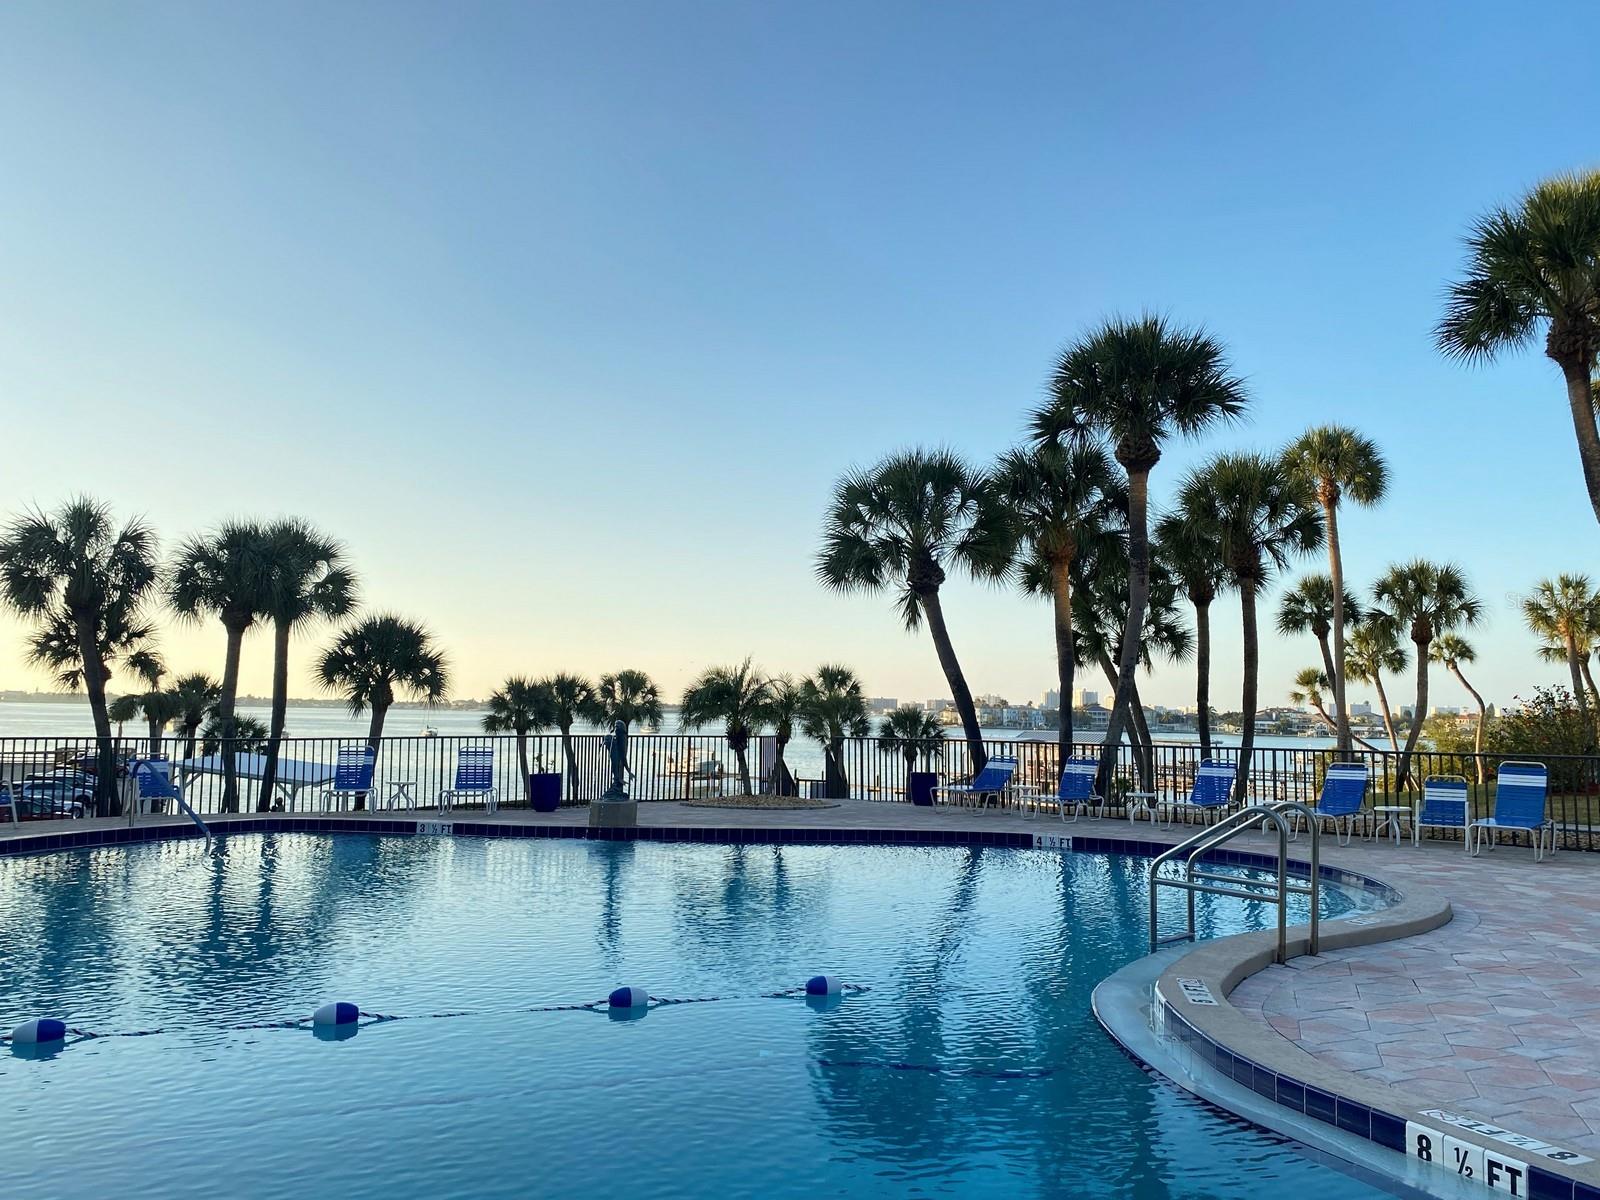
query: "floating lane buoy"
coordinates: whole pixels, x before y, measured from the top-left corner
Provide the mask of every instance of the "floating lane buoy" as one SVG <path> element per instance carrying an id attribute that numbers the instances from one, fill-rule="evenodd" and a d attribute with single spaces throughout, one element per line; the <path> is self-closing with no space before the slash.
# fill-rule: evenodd
<path id="1" fill-rule="evenodd" d="M 809 979 L 804 987 L 807 996 L 831 996 L 840 995 L 842 988 L 842 983 L 836 976 L 818 975 Z"/>
<path id="2" fill-rule="evenodd" d="M 359 1020 L 361 1014 L 358 1005 L 346 1002 L 331 1002 L 318 1007 L 312 1015 L 312 1023 L 317 1026 L 342 1026 L 354 1024 Z"/>
<path id="3" fill-rule="evenodd" d="M 646 989 L 634 987 L 620 987 L 613 990 L 608 997 L 608 1006 L 613 1009 L 640 1009 L 647 1008 L 649 1003 L 649 995 Z"/>
<path id="4" fill-rule="evenodd" d="M 53 1018 L 38 1018 L 21 1023 L 11 1031 L 10 1040 L 16 1045 L 40 1045 L 62 1041 L 66 1037 L 67 1027 L 63 1021 Z"/>

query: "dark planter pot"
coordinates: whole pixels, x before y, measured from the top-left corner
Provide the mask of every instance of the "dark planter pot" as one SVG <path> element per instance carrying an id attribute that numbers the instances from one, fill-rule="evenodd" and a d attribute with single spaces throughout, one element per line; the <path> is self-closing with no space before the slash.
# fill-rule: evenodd
<path id="1" fill-rule="evenodd" d="M 528 787 L 530 804 L 535 811 L 548 813 L 556 811 L 560 805 L 562 777 L 560 773 L 551 772 L 530 774 Z"/>
<path id="2" fill-rule="evenodd" d="M 934 802 L 934 791 L 938 782 L 938 774 L 933 772 L 911 772 L 908 776 L 907 795 L 912 805 L 932 807 Z"/>

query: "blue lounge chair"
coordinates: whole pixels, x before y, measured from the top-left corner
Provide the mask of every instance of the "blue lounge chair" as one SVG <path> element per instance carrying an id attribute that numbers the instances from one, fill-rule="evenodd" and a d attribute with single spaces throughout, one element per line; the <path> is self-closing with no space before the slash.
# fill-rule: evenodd
<path id="1" fill-rule="evenodd" d="M 372 791 L 376 757 L 376 750 L 369 745 L 340 746 L 337 755 L 334 780 L 321 794 L 322 806 L 326 811 L 336 808 L 342 812 L 353 797 L 358 804 L 364 805 L 366 795 Z"/>
<path id="2" fill-rule="evenodd" d="M 1017 765 L 1016 758 L 991 757 L 982 770 L 967 784 L 954 784 L 934 788 L 934 802 L 939 803 L 942 795 L 945 804 L 971 804 L 982 809 L 992 799 L 997 807 L 1009 786 Z"/>
<path id="3" fill-rule="evenodd" d="M 132 760 L 129 765 L 137 790 L 136 809 L 139 814 L 170 813 L 178 811 L 182 797 L 182 793 L 172 778 L 170 762 L 164 758 Z"/>
<path id="4" fill-rule="evenodd" d="M 1491 850 L 1501 830 L 1525 831 L 1530 834 L 1536 862 L 1541 861 L 1547 851 L 1553 855 L 1555 848 L 1555 823 L 1547 814 L 1548 774 L 1545 765 L 1535 762 L 1507 761 L 1500 764 L 1498 771 L 1493 816 L 1475 821 L 1468 828 L 1469 852 L 1475 856 L 1483 850 L 1486 831 Z"/>
<path id="5" fill-rule="evenodd" d="M 1466 778 L 1458 775 L 1434 775 L 1424 780 L 1421 802 L 1414 815 L 1412 825 L 1414 846 L 1420 845 L 1421 831 L 1425 828 L 1460 830 L 1463 834 L 1463 848 L 1471 850 L 1466 835 L 1470 822 L 1470 787 Z"/>
<path id="6" fill-rule="evenodd" d="M 451 810 L 456 801 L 482 799 L 486 812 L 491 814 L 497 811 L 497 800 L 493 787 L 493 747 L 478 747 L 459 749 L 457 756 L 457 768 L 453 787 L 441 791 L 438 796 L 438 806 L 441 812 Z"/>
<path id="7" fill-rule="evenodd" d="M 1178 812 L 1185 809 L 1197 809 L 1206 812 L 1224 809 L 1231 801 L 1238 770 L 1235 764 L 1201 760 L 1190 795 L 1185 799 L 1175 798 L 1169 802 L 1167 829 L 1175 825 Z"/>
<path id="8" fill-rule="evenodd" d="M 1061 819 L 1067 820 L 1067 809 L 1072 809 L 1071 821 L 1076 822 L 1083 810 L 1092 809 L 1097 818 L 1103 815 L 1105 801 L 1097 792 L 1098 764 L 1095 759 L 1068 759 L 1064 763 L 1056 799 Z"/>
<path id="9" fill-rule="evenodd" d="M 13 824 L 20 824 L 20 816 L 15 797 L 10 785 L 5 782 L 0 782 L 0 808 L 8 809 Z"/>
<path id="10" fill-rule="evenodd" d="M 1353 838 L 1354 820 L 1363 808 L 1367 792 L 1369 775 L 1366 765 L 1359 763 L 1333 763 L 1328 766 L 1319 798 L 1310 815 L 1313 819 L 1331 821 L 1338 844 L 1348 846 Z M 1292 816 L 1290 837 L 1296 837 L 1305 814 L 1296 811 Z M 1340 835 L 1340 822 L 1344 822 L 1344 833 Z"/>

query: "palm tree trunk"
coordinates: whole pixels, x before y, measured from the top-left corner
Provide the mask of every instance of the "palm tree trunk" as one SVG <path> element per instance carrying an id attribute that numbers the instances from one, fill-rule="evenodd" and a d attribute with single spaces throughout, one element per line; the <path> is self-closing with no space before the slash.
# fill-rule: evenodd
<path id="1" fill-rule="evenodd" d="M 371 714 L 367 744 L 377 754 L 381 754 L 383 734 L 388 708 L 388 704 L 374 703 L 371 708 Z M 356 795 L 353 806 L 356 811 L 364 810 L 366 806 L 366 793 L 362 792 Z"/>
<path id="2" fill-rule="evenodd" d="M 1380 702 L 1384 724 L 1391 747 L 1392 752 L 1398 754 L 1399 750 L 1399 744 L 1392 716 L 1392 712 L 1381 677 L 1381 672 L 1375 671 L 1373 675 L 1373 683 Z"/>
<path id="3" fill-rule="evenodd" d="M 1196 633 L 1196 695 L 1198 735 L 1202 760 L 1211 758 L 1211 743 L 1209 687 L 1211 648 L 1209 617 L 1209 604 L 1195 604 Z"/>
<path id="4" fill-rule="evenodd" d="M 531 803 L 531 775 L 526 731 L 522 729 L 517 729 L 516 734 L 518 761 L 522 786 L 521 790 L 524 802 Z"/>
<path id="5" fill-rule="evenodd" d="M 1335 667 L 1329 639 L 1326 635 L 1316 635 L 1322 656 L 1324 673 L 1330 681 L 1330 689 Z M 1337 721 L 1333 725 L 1337 730 Z"/>
<path id="6" fill-rule="evenodd" d="M 1259 638 L 1257 617 L 1256 588 L 1254 582 L 1246 579 L 1240 581 L 1241 611 L 1243 638 L 1243 678 L 1241 706 L 1243 716 L 1236 782 L 1236 798 L 1242 803 L 1247 802 L 1251 755 L 1253 751 L 1254 725 L 1258 699 L 1259 661 Z"/>
<path id="7" fill-rule="evenodd" d="M 1397 773 L 1396 788 L 1403 789 L 1408 782 L 1410 762 L 1427 712 L 1429 695 L 1429 677 L 1428 662 L 1429 642 L 1416 642 L 1417 655 L 1416 701 L 1405 744 L 1401 755 Z"/>
<path id="8" fill-rule="evenodd" d="M 825 789 L 830 799 L 848 799 L 849 783 L 844 768 L 842 758 L 843 738 L 830 738 L 825 747 Z"/>
<path id="9" fill-rule="evenodd" d="M 567 780 L 567 798 L 574 800 L 578 799 L 578 768 L 571 733 L 571 725 L 569 721 L 559 726 Z"/>
<path id="10" fill-rule="evenodd" d="M 1589 704 L 1583 676 L 1583 665 L 1587 656 L 1579 651 L 1575 634 L 1569 633 L 1564 641 L 1572 684 L 1573 694 L 1581 717 L 1587 729 L 1589 722 Z"/>
<path id="11" fill-rule="evenodd" d="M 1600 691 L 1597 691 L 1596 685 L 1592 675 L 1588 656 L 1584 655 L 1580 660 L 1580 664 L 1587 691 L 1591 702 L 1591 708 L 1600 707 Z"/>
<path id="12" fill-rule="evenodd" d="M 1136 683 L 1130 698 L 1129 708 L 1135 743 L 1135 754 L 1142 790 L 1149 792 L 1154 790 L 1154 743 Z"/>
<path id="13" fill-rule="evenodd" d="M 279 750 L 286 719 L 290 625 L 281 621 L 274 624 L 273 694 L 272 692 L 268 742 L 264 758 L 261 786 L 256 811 L 266 812 L 271 810 Z"/>
<path id="14" fill-rule="evenodd" d="M 748 733 L 737 738 L 729 737 L 729 743 L 735 754 L 742 795 L 752 795 L 753 791 L 750 770 L 748 760 Z"/>
<path id="15" fill-rule="evenodd" d="M 107 706 L 106 691 L 107 670 L 99 654 L 94 616 L 74 621 L 84 682 L 97 739 L 97 756 L 95 802 L 95 815 L 100 817 L 121 815 L 121 804 L 116 782 L 117 769 L 115 748 Z"/>
<path id="16" fill-rule="evenodd" d="M 1345 664 L 1345 627 L 1343 567 L 1337 515 L 1337 504 L 1329 499 L 1324 505 L 1332 589 L 1332 653 L 1329 659 L 1327 646 L 1323 647 L 1333 695 L 1335 719 L 1336 748 L 1341 758 L 1347 757 L 1352 746 L 1352 739 L 1346 693 Z"/>
<path id="17" fill-rule="evenodd" d="M 943 615 L 937 589 L 933 589 L 919 596 L 922 612 L 927 620 L 939 660 L 952 693 L 953 702 L 960 716 L 968 745 L 969 757 L 974 774 L 982 769 L 987 758 L 973 700 L 956 656 Z"/>
<path id="18" fill-rule="evenodd" d="M 217 723 L 224 778 L 221 810 L 225 812 L 239 812 L 239 799 L 236 763 L 236 733 L 234 726 L 236 697 L 243 639 L 245 627 L 236 625 L 225 625 L 226 633 L 225 661 L 217 705 Z"/>
<path id="19" fill-rule="evenodd" d="M 1053 583 L 1054 631 L 1058 671 L 1059 704 L 1058 725 L 1058 764 L 1063 765 L 1071 755 L 1073 739 L 1072 698 L 1075 680 L 1075 660 L 1071 606 L 1070 560 L 1059 559 L 1052 565 Z"/>
<path id="20" fill-rule="evenodd" d="M 183 728 L 184 742 L 184 760 L 192 760 L 195 756 L 199 724 L 185 723 Z"/>
<path id="21" fill-rule="evenodd" d="M 146 756 L 153 759 L 161 757 L 163 741 L 163 725 L 156 717 L 148 717 L 149 743 Z"/>
<path id="22" fill-rule="evenodd" d="M 787 766 L 785 755 L 788 737 L 776 736 L 775 741 L 774 763 L 770 781 L 774 794 L 780 796 L 790 796 L 799 794 L 797 784 Z"/>
<path id="23" fill-rule="evenodd" d="M 1468 681 L 1461 670 L 1458 663 L 1452 662 L 1449 668 L 1458 680 L 1473 698 L 1479 713 L 1474 736 L 1474 747 L 1477 781 L 1481 787 L 1487 780 L 1487 773 L 1483 758 L 1483 743 L 1486 721 L 1486 705 L 1482 696 Z"/>
<path id="24" fill-rule="evenodd" d="M 1129 704 L 1135 686 L 1143 626 L 1149 590 L 1148 491 L 1149 471 L 1128 471 L 1129 598 L 1112 710 L 1101 755 L 1099 778 L 1102 796 L 1109 785 L 1129 711 Z"/>
<path id="25" fill-rule="evenodd" d="M 1600 429 L 1597 425 L 1594 396 L 1591 377 L 1592 365 L 1587 354 L 1567 355 L 1557 359 L 1564 376 L 1586 486 L 1596 518 L 1600 521 Z"/>

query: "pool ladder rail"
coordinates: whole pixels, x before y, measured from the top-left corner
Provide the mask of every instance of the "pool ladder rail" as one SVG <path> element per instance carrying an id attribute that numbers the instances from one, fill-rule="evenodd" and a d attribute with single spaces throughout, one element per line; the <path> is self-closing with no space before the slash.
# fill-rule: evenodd
<path id="1" fill-rule="evenodd" d="M 1282 964 L 1288 959 L 1287 912 L 1289 895 L 1308 895 L 1310 902 L 1309 932 L 1306 953 L 1316 955 L 1319 950 L 1319 882 L 1320 878 L 1319 823 L 1309 806 L 1292 800 L 1250 805 L 1163 852 L 1152 863 L 1149 887 L 1149 945 L 1152 953 L 1169 943 L 1196 940 L 1195 896 L 1202 893 L 1277 904 L 1277 941 L 1275 961 Z M 1204 869 L 1202 858 L 1253 825 L 1277 834 L 1277 866 L 1275 879 L 1261 879 Z M 1290 815 L 1304 815 L 1309 827 L 1309 875 L 1306 883 L 1290 880 L 1288 844 L 1293 836 Z M 1158 925 L 1160 888 L 1175 888 L 1186 893 L 1187 922 L 1184 931 L 1161 935 Z M 1162 875 L 1164 865 L 1184 858 L 1181 875 Z"/>
<path id="2" fill-rule="evenodd" d="M 182 813 L 188 817 L 199 830 L 205 841 L 205 850 L 208 855 L 212 853 L 215 846 L 215 838 L 209 827 L 175 788 L 174 793 L 170 797 Z M 136 798 L 134 802 L 127 806 L 128 825 L 132 829 L 138 812 L 138 803 Z"/>

